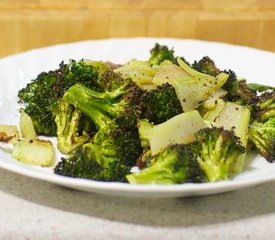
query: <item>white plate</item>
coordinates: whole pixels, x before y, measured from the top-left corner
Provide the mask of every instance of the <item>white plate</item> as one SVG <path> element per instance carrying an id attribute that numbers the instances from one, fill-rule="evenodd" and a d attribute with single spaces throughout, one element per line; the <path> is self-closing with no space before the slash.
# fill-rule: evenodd
<path id="1" fill-rule="evenodd" d="M 27 82 L 34 78 L 41 72 L 56 69 L 61 61 L 67 62 L 70 59 L 86 59 L 110 61 L 117 63 L 123 63 L 132 58 L 143 59 L 147 59 L 149 55 L 149 50 L 153 47 L 156 42 L 167 45 L 174 48 L 176 55 L 183 56 L 191 62 L 207 55 L 214 59 L 218 67 L 222 69 L 233 69 L 239 77 L 244 77 L 250 82 L 256 82 L 270 85 L 274 84 L 275 53 L 263 51 L 246 47 L 237 46 L 214 42 L 208 42 L 195 40 L 136 38 L 133 39 L 114 39 L 91 41 L 86 41 L 74 43 L 58 45 L 26 52 L 0 59 L 0 124 L 18 124 L 18 113 L 17 96 L 18 90 L 25 86 Z M 275 164 L 268 163 L 260 156 L 253 154 L 249 154 L 244 172 L 231 180 L 212 183 L 195 184 L 163 185 L 133 185 L 122 183 L 112 183 L 100 182 L 82 179 L 76 179 L 54 175 L 52 169 L 27 166 L 13 159 L 6 153 L 0 150 L 0 167 L 23 175 L 80 190 L 115 195 L 147 197 L 177 197 L 212 194 L 230 191 L 270 181 L 275 180 Z"/>

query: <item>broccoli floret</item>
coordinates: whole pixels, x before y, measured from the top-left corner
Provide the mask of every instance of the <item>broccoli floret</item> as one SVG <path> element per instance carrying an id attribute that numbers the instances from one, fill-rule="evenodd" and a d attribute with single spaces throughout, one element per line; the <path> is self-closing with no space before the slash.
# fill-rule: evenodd
<path id="1" fill-rule="evenodd" d="M 195 154 L 199 164 L 205 175 L 208 181 L 211 182 L 228 179 L 232 175 L 240 171 L 236 167 L 238 159 L 246 150 L 241 143 L 240 138 L 235 135 L 233 130 L 226 130 L 222 128 L 212 127 L 214 128 L 205 128 L 198 131 L 195 135 L 195 139 L 193 143 L 191 143 L 194 155 Z"/>
<path id="2" fill-rule="evenodd" d="M 123 174 L 128 173 L 135 164 L 142 150 L 141 143 L 138 132 L 137 123 L 140 113 L 140 107 L 136 104 L 142 92 L 131 80 L 125 81 L 123 85 L 119 84 L 115 89 L 117 79 L 111 78 L 114 82 L 110 84 L 111 88 L 104 88 L 110 91 L 98 92 L 78 84 L 73 86 L 67 90 L 63 97 L 64 101 L 78 109 L 90 118 L 96 127 L 97 131 L 89 142 L 84 145 L 79 151 L 84 151 L 85 155 L 89 156 L 101 166 L 99 170 L 103 174 L 99 177 L 95 174 L 95 179 L 101 178 L 101 180 L 108 181 L 118 175 L 117 170 L 119 169 L 123 170 Z M 77 159 L 78 152 L 72 153 L 73 158 L 69 156 L 68 161 L 74 161 L 70 159 Z M 66 160 L 61 160 L 65 163 L 60 166 L 66 166 Z M 93 179 L 94 172 L 89 178 Z M 82 167 L 81 163 L 76 165 Z M 119 176 L 121 178 L 122 172 Z"/>
<path id="3" fill-rule="evenodd" d="M 180 144 L 175 144 L 169 146 L 164 150 L 156 156 L 155 163 L 151 166 L 142 170 L 139 172 L 130 174 L 126 176 L 127 180 L 132 184 L 176 184 L 190 182 L 194 182 L 196 183 L 204 181 L 204 175 L 198 163 L 196 156 L 193 152 L 192 148 L 188 145 Z"/>
<path id="4" fill-rule="evenodd" d="M 117 118 L 117 121 L 124 121 L 126 125 L 135 124 L 139 118 L 141 111 L 140 102 L 140 98 L 143 92 L 132 80 L 128 79 L 128 81 L 123 81 L 123 84 L 118 84 L 116 88 L 112 87 L 111 91 L 99 92 L 95 91 L 79 84 L 76 84 L 66 91 L 63 97 L 66 102 L 73 105 L 78 108 L 87 115 L 93 120 L 95 115 L 93 111 L 97 110 L 103 113 L 111 119 Z M 94 121 L 98 129 L 104 124 L 102 122 L 97 126 L 98 119 Z M 104 121 L 107 121 L 105 116 L 103 117 Z"/>
<path id="5" fill-rule="evenodd" d="M 142 104 L 142 118 L 146 119 L 153 123 L 154 124 L 158 124 L 164 122 L 169 119 L 183 112 L 180 101 L 179 100 L 175 91 L 175 88 L 171 85 L 167 83 L 160 86 L 159 86 L 155 89 L 148 91 L 143 95 L 141 100 Z"/>
<path id="6" fill-rule="evenodd" d="M 120 126 L 116 119 L 111 120 L 100 112 L 96 110 L 92 112 L 96 115 L 93 119 L 96 125 L 103 123 L 101 127 L 89 142 L 84 144 L 79 148 L 69 154 L 67 158 L 62 159 L 57 165 L 54 170 L 55 173 L 66 176 L 87 178 L 96 180 L 107 181 L 125 181 L 125 175 L 129 174 L 131 169 L 136 163 L 136 161 L 141 153 L 142 149 L 138 135 L 138 130 L 132 126 Z"/>
<path id="7" fill-rule="evenodd" d="M 150 148 L 145 148 L 140 155 L 136 162 L 136 167 L 137 165 L 138 169 L 142 169 L 150 167 L 154 163 L 156 158 L 153 156 L 152 156 Z"/>
<path id="8" fill-rule="evenodd" d="M 124 150 L 128 151 L 129 155 L 128 158 L 132 154 L 135 159 L 136 157 L 134 146 L 132 150 L 127 149 L 127 143 L 132 146 L 132 141 L 135 141 L 137 150 L 139 150 L 140 141 L 138 135 L 137 123 L 141 113 L 139 103 L 142 92 L 133 81 L 129 80 L 124 82 L 124 85 L 119 85 L 117 89 L 112 89 L 112 93 L 107 91 L 102 93 L 97 92 L 78 84 L 74 85 L 64 94 L 63 98 L 66 102 L 75 106 L 92 119 L 98 131 L 95 135 L 92 140 L 96 145 L 105 146 L 106 143 L 111 144 L 114 148 L 120 149 L 113 146 L 115 144 L 121 144 L 120 150 L 124 155 Z M 107 146 L 101 148 L 106 151 Z M 138 142 L 135 140 L 138 139 Z"/>
<path id="9" fill-rule="evenodd" d="M 231 94 L 231 100 L 237 102 L 238 104 L 245 105 L 251 109 L 250 104 L 251 106 L 251 102 L 255 101 L 253 100 L 257 95 L 257 91 L 254 90 L 250 88 L 248 83 L 243 79 L 244 80 L 240 80 L 237 82 L 238 86 L 238 91 L 240 91 L 233 96 L 233 98 Z"/>
<path id="10" fill-rule="evenodd" d="M 266 160 L 270 162 L 274 162 L 275 160 L 275 117 L 271 117 L 265 122 L 255 121 L 250 124 L 249 126 L 248 133 L 248 138 L 250 142 L 252 142 L 253 146 Z"/>
<path id="11" fill-rule="evenodd" d="M 141 142 L 142 152 L 137 160 L 136 164 L 140 170 L 151 165 L 152 155 L 151 157 L 150 142 L 151 130 L 153 129 L 154 125 L 147 120 L 149 119 L 140 119 L 138 122 L 138 130 L 139 138 Z"/>
<path id="12" fill-rule="evenodd" d="M 90 141 L 91 142 L 86 143 L 79 148 L 69 154 L 67 158 L 62 159 L 57 165 L 53 171 L 57 174 L 73 177 L 78 177 L 104 181 L 125 181 L 125 175 L 129 174 L 131 169 L 135 164 L 137 159 L 141 153 L 142 149 L 140 143 L 137 130 L 127 126 L 123 127 L 118 125 L 114 119 L 107 125 L 102 126 Z M 96 113 L 97 117 L 94 118 L 95 120 L 98 116 L 99 122 L 102 122 L 102 117 L 100 113 Z"/>
<path id="13" fill-rule="evenodd" d="M 164 45 L 160 45 L 159 43 L 156 43 L 154 47 L 150 50 L 150 57 L 148 61 L 149 63 L 154 65 L 158 65 L 165 60 L 172 61 L 170 62 L 175 63 L 177 62 L 175 57 L 174 55 L 174 51 L 173 49 L 169 49 L 168 46 Z"/>
<path id="14" fill-rule="evenodd" d="M 55 112 L 58 104 L 58 100 L 61 99 L 66 90 L 68 89 L 76 83 L 80 83 L 83 85 L 96 90 L 100 90 L 100 87 L 97 82 L 98 76 L 98 67 L 95 67 L 83 60 L 79 61 L 72 60 L 67 64 L 61 63 L 58 69 L 54 70 L 55 71 L 44 72 L 38 75 L 36 79 L 32 80 L 27 86 L 19 91 L 18 95 L 20 104 L 23 104 L 25 112 L 31 117 L 37 134 L 51 136 L 56 136 Z"/>
<path id="15" fill-rule="evenodd" d="M 149 148 L 150 145 L 149 140 L 151 135 L 151 131 L 154 126 L 155 125 L 151 123 L 147 120 L 149 119 L 140 119 L 138 122 L 138 129 L 139 137 L 141 141 L 141 144 L 144 149 Z"/>
<path id="16" fill-rule="evenodd" d="M 275 90 L 271 91 L 270 93 L 270 91 L 264 92 L 261 94 L 251 99 L 250 104 L 252 106 L 252 110 L 253 118 L 261 122 L 265 122 L 266 121 L 271 117 L 275 117 Z"/>
<path id="17" fill-rule="evenodd" d="M 141 142 L 139 138 L 138 131 L 137 127 L 133 126 L 129 126 L 122 124 L 114 119 L 112 122 L 105 126 L 104 126 L 96 133 L 91 142 L 92 142 L 94 146 L 94 151 L 98 162 L 100 162 L 104 167 L 115 159 L 121 163 L 121 164 L 126 166 L 131 167 L 135 165 L 138 158 L 142 151 Z"/>
<path id="18" fill-rule="evenodd" d="M 213 76 L 217 76 L 220 72 L 220 71 L 215 64 L 215 62 L 208 56 L 204 56 L 203 58 L 198 61 L 194 61 L 194 62 L 191 67 L 200 72 L 206 74 Z"/>
<path id="19" fill-rule="evenodd" d="M 54 169 L 54 173 L 60 175 L 69 177 L 90 179 L 94 180 L 103 181 L 110 181 L 125 182 L 126 180 L 125 175 L 129 173 L 130 168 L 120 164 L 119 160 L 114 160 L 107 165 L 103 166 L 96 160 L 93 148 L 93 144 L 89 143 L 85 143 L 82 147 L 77 149 L 69 154 L 68 158 L 62 158 L 58 163 Z"/>
<path id="20" fill-rule="evenodd" d="M 250 83 L 246 83 L 248 82 L 244 79 L 240 80 L 237 79 L 237 75 L 231 70 L 227 71 L 223 71 L 226 72 L 229 76 L 229 77 L 227 81 L 222 88 L 226 90 L 227 94 L 225 98 L 228 101 L 235 102 L 239 104 L 248 106 L 248 107 L 256 100 L 253 100 L 257 95 L 258 92 L 265 91 L 262 89 L 271 89 L 271 87 L 267 87 L 267 86 Z"/>
<path id="21" fill-rule="evenodd" d="M 105 71 L 104 71 L 99 74 L 99 77 L 97 82 L 101 89 L 99 92 L 103 93 L 105 98 L 107 97 L 108 99 L 113 100 L 127 93 L 132 89 L 137 88 L 137 86 L 135 82 L 131 79 L 129 77 L 125 79 L 119 74 L 110 69 Z"/>
<path id="22" fill-rule="evenodd" d="M 102 175 L 103 168 L 95 159 L 95 157 L 92 150 L 91 152 L 91 149 L 89 142 L 88 144 L 84 144 L 82 147 L 77 149 L 69 154 L 67 158 L 61 158 L 61 161 L 58 162 L 54 169 L 54 173 L 60 175 L 71 177 L 82 178 L 90 178 L 96 180 L 101 180 L 102 178 L 101 173 Z"/>
<path id="23" fill-rule="evenodd" d="M 58 108 L 56 114 L 55 121 L 57 128 L 57 146 L 60 152 L 67 154 L 77 148 L 84 144 L 85 142 L 89 141 L 92 135 L 95 131 L 95 127 L 93 123 L 89 117 L 84 114 L 78 109 L 71 105 L 67 104 L 63 99 L 59 100 Z"/>
<path id="24" fill-rule="evenodd" d="M 151 64 L 152 65 L 158 65 L 162 62 L 166 60 L 171 62 L 174 64 L 178 65 L 177 57 L 178 58 L 179 58 L 187 64 L 190 65 L 186 60 L 184 57 L 179 57 L 174 55 L 174 49 L 172 48 L 168 49 L 170 48 L 166 45 L 160 45 L 159 43 L 155 43 L 155 45 L 150 51 L 150 56 L 147 62 Z"/>
<path id="25" fill-rule="evenodd" d="M 224 70 L 223 72 L 227 74 L 229 76 L 226 82 L 222 87 L 224 89 L 228 92 L 226 99 L 229 101 L 235 101 L 237 100 L 235 99 L 240 97 L 240 90 L 239 88 L 237 76 L 235 72 L 231 70 Z"/>

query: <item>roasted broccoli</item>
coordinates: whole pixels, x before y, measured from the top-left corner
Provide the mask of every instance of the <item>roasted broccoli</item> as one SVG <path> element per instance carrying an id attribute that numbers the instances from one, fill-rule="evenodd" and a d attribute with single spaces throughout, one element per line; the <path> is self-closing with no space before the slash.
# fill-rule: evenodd
<path id="1" fill-rule="evenodd" d="M 240 171 L 236 167 L 238 159 L 246 150 L 241 143 L 240 139 L 236 136 L 233 130 L 226 130 L 222 128 L 213 127 L 211 128 L 206 128 L 202 129 L 195 134 L 194 142 L 191 143 L 193 153 L 196 157 L 201 169 L 202 169 L 207 179 L 207 181 L 212 182 L 221 180 L 225 180 Z"/>
<path id="2" fill-rule="evenodd" d="M 275 160 L 275 118 L 274 116 L 269 118 L 266 122 L 254 121 L 249 125 L 248 134 L 248 138 L 250 142 L 252 142 L 253 146 L 257 151 L 260 154 L 268 161 L 270 162 L 274 162 Z"/>
<path id="3" fill-rule="evenodd" d="M 175 91 L 175 88 L 171 85 L 167 83 L 158 87 L 143 94 L 141 101 L 142 105 L 142 118 L 146 119 L 148 120 L 154 124 L 158 124 L 164 122 L 170 118 L 175 116 L 183 112 L 180 101 L 179 100 Z"/>
<path id="4" fill-rule="evenodd" d="M 223 72 L 227 74 L 228 74 L 229 77 L 228 78 L 224 85 L 221 87 L 224 89 L 229 93 L 226 95 L 226 99 L 229 101 L 236 101 L 243 97 L 241 93 L 239 88 L 238 79 L 236 73 L 232 70 L 224 70 Z"/>
<path id="5" fill-rule="evenodd" d="M 215 62 L 208 56 L 204 56 L 203 58 L 198 61 L 194 61 L 194 62 L 191 66 L 191 67 L 200 72 L 206 74 L 213 76 L 219 75 L 220 71 L 215 64 Z"/>
<path id="6" fill-rule="evenodd" d="M 129 125 L 121 124 L 117 119 L 113 119 L 109 124 L 104 126 L 96 133 L 91 142 L 93 143 L 96 156 L 96 159 L 104 166 L 115 159 L 119 160 L 121 164 L 126 166 L 131 167 L 135 165 L 137 159 L 142 151 L 141 143 L 139 138 L 138 131 L 137 127 L 133 125 Z"/>
<path id="7" fill-rule="evenodd" d="M 107 117 L 111 119 L 116 117 L 122 121 L 125 121 L 125 125 L 133 123 L 136 123 L 139 118 L 141 112 L 141 108 L 139 104 L 140 98 L 142 91 L 134 84 L 129 86 L 125 81 L 125 84 L 116 89 L 109 92 L 107 91 L 103 93 L 97 92 L 90 89 L 81 85 L 77 84 L 73 86 L 64 94 L 63 99 L 68 103 L 73 105 L 79 109 L 91 118 L 95 123 L 98 130 L 104 124 L 102 123 L 98 124 L 98 119 L 94 120 L 95 116 L 94 111 L 100 111 L 104 116 L 103 120 L 108 124 Z"/>
<path id="8" fill-rule="evenodd" d="M 58 107 L 56 113 L 55 121 L 57 128 L 57 146 L 60 152 L 64 153 L 68 153 L 79 147 L 85 143 L 90 140 L 91 137 L 95 131 L 95 127 L 91 119 L 86 115 L 72 105 L 66 103 L 62 98 L 58 103 Z"/>
<path id="9" fill-rule="evenodd" d="M 147 119 L 140 119 L 138 122 L 138 127 L 139 139 L 140 137 L 142 147 L 145 149 L 150 147 L 150 142 L 149 144 L 152 128 L 155 126 Z"/>
<path id="10" fill-rule="evenodd" d="M 123 174 L 130 172 L 131 167 L 135 165 L 137 159 L 142 151 L 141 143 L 138 132 L 137 123 L 140 113 L 140 109 L 137 103 L 142 92 L 131 80 L 124 82 L 124 85 L 120 84 L 115 89 L 117 79 L 115 78 L 110 84 L 111 88 L 105 88 L 106 92 L 97 92 L 81 85 L 77 84 L 73 86 L 65 92 L 63 98 L 66 103 L 74 106 L 90 118 L 96 127 L 97 131 L 89 142 L 77 151 L 69 155 L 68 161 L 72 163 L 74 158 L 78 159 L 77 154 L 83 151 L 85 155 L 92 156 L 90 159 L 97 162 L 104 174 L 99 177 L 107 181 L 116 178 L 113 176 L 118 176 L 117 169 L 123 170 Z M 58 172 L 62 173 L 61 166 L 66 166 L 66 158 L 60 166 Z M 122 172 L 116 180 L 120 182 Z M 81 162 L 77 166 L 83 167 Z M 115 170 L 112 175 L 112 168 Z M 106 172 L 109 174 L 106 178 Z M 88 178 L 92 178 L 93 174 Z M 95 178 L 99 178 L 96 174 Z"/>
<path id="11" fill-rule="evenodd" d="M 192 149 L 189 145 L 179 144 L 174 144 L 169 146 L 155 157 L 155 163 L 149 167 L 144 169 L 139 172 L 133 173 L 126 176 L 127 180 L 132 184 L 176 184 L 190 182 L 198 183 L 205 181 L 204 175 L 198 163 L 197 158 Z"/>
<path id="12" fill-rule="evenodd" d="M 103 181 L 112 181 L 125 182 L 126 180 L 125 175 L 129 173 L 129 168 L 121 165 L 119 161 L 115 159 L 104 166 L 97 161 L 95 156 L 94 147 L 92 143 L 85 143 L 82 147 L 77 149 L 69 154 L 68 158 L 62 158 L 57 164 L 54 169 L 54 173 L 60 175 L 69 177 L 90 179 L 94 180 Z"/>
<path id="13" fill-rule="evenodd" d="M 244 105 L 250 108 L 251 110 L 251 101 L 255 101 L 251 99 L 254 99 L 257 95 L 257 91 L 253 89 L 250 88 L 249 85 L 245 79 L 244 79 L 237 81 L 238 87 L 238 92 L 233 96 L 232 94 L 231 97 L 230 97 L 225 98 L 228 100 L 231 98 L 231 100 L 242 105 Z"/>
<path id="14" fill-rule="evenodd" d="M 99 90 L 101 89 L 97 82 L 99 69 L 98 67 L 94 67 L 91 63 L 83 60 L 78 61 L 72 60 L 67 64 L 63 62 L 59 65 L 59 68 L 53 71 L 45 72 L 41 73 L 24 88 L 18 92 L 19 101 L 23 106 L 26 113 L 31 117 L 37 134 L 39 135 L 56 136 L 55 114 L 59 98 L 60 100 L 67 89 L 68 89 L 76 83 L 79 83 L 95 90 Z"/>
<path id="15" fill-rule="evenodd" d="M 95 117 L 92 119 L 99 122 L 94 123 L 97 125 L 103 123 L 103 125 L 97 132 L 89 142 L 69 154 L 67 158 L 62 159 L 60 163 L 57 164 L 54 171 L 58 174 L 67 176 L 88 178 L 96 180 L 109 181 L 125 181 L 125 175 L 130 173 L 131 168 L 135 165 L 137 159 L 141 153 L 142 149 L 140 144 L 140 140 L 138 136 L 138 130 L 132 126 L 121 126 L 116 121 L 116 119 L 110 120 L 106 116 L 106 121 L 102 120 L 105 118 L 103 114 L 94 110 Z"/>
<path id="16" fill-rule="evenodd" d="M 252 108 L 252 110 L 253 118 L 261 122 L 264 122 L 270 118 L 275 116 L 275 90 L 271 90 L 273 91 L 268 91 L 264 92 L 259 95 L 256 96 L 250 100 L 250 105 Z"/>
<path id="17" fill-rule="evenodd" d="M 175 56 L 174 55 L 174 51 L 173 49 L 169 49 L 168 46 L 164 45 L 160 45 L 159 43 L 156 43 L 154 47 L 150 50 L 150 57 L 148 61 L 149 63 L 154 65 L 158 65 L 165 60 L 171 61 L 172 63 L 176 63 L 177 61 Z"/>
<path id="18" fill-rule="evenodd" d="M 139 138 L 141 142 L 142 152 L 136 162 L 136 164 L 140 170 L 151 165 L 153 161 L 152 158 L 150 146 L 150 140 L 151 132 L 154 126 L 153 124 L 148 121 L 148 119 L 140 119 L 138 122 L 138 130 Z"/>

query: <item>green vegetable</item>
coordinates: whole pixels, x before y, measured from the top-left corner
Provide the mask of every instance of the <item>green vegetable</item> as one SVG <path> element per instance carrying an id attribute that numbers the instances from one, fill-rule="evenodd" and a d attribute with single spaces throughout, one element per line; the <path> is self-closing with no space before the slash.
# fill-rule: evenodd
<path id="1" fill-rule="evenodd" d="M 68 159 L 64 159 L 62 164 L 58 166 L 55 172 L 62 175 L 67 174 L 68 177 L 68 171 L 66 161 L 68 160 L 70 167 L 70 162 L 77 161 L 77 166 L 81 166 L 80 169 L 84 169 L 81 164 L 78 155 L 86 157 L 85 164 L 89 164 L 96 165 L 87 160 L 95 161 L 100 165 L 99 170 L 103 172 L 100 176 L 91 174 L 85 173 L 89 178 L 97 180 L 99 178 L 105 181 L 113 180 L 114 181 L 121 181 L 122 173 L 118 173 L 117 169 L 123 170 L 123 176 L 125 176 L 135 164 L 142 150 L 137 127 L 137 120 L 140 114 L 140 107 L 136 104 L 142 91 L 130 80 L 123 85 L 117 85 L 117 89 L 114 88 L 116 82 L 110 82 L 112 89 L 105 92 L 97 92 L 83 86 L 76 84 L 66 91 L 63 98 L 66 103 L 72 105 L 91 118 L 97 129 L 97 131 L 92 138 L 89 143 L 84 144 L 81 148 L 69 155 Z M 76 169 L 74 175 L 79 176 L 83 173 L 79 172 L 75 173 Z M 107 178 L 106 176 L 106 170 L 108 173 Z M 67 167 L 63 171 L 63 167 Z"/>
<path id="2" fill-rule="evenodd" d="M 95 158 L 93 147 L 93 144 L 89 143 L 85 143 L 82 147 L 77 149 L 69 154 L 68 158 L 62 158 L 57 164 L 54 169 L 54 173 L 60 175 L 76 178 L 82 178 L 95 180 L 102 181 L 112 181 L 125 182 L 126 180 L 125 175 L 129 173 L 129 169 L 123 165 L 121 165 L 119 161 L 115 160 L 111 162 L 106 166 L 102 166 Z"/>
<path id="3" fill-rule="evenodd" d="M 57 127 L 57 146 L 59 151 L 66 154 L 74 150 L 90 140 L 91 136 L 95 131 L 95 127 L 93 123 L 90 118 L 72 105 L 68 104 L 62 99 L 58 102 L 58 108 L 56 112 L 55 122 Z"/>
<path id="4" fill-rule="evenodd" d="M 255 97 L 250 101 L 250 105 L 252 106 L 253 116 L 253 118 L 261 122 L 264 122 L 270 118 L 275 116 L 275 90 L 274 90 L 270 92 L 263 92 L 262 94 Z"/>
<path id="5" fill-rule="evenodd" d="M 267 161 L 271 162 L 275 162 L 275 91 L 273 90 L 271 91 L 267 91 L 263 92 L 250 100 L 250 105 L 252 109 L 252 117 L 248 132 L 248 139 L 251 144 L 252 142 L 252 147 L 257 150 L 257 152 L 261 154 Z"/>
<path id="6" fill-rule="evenodd" d="M 176 184 L 190 182 L 204 182 L 204 175 L 198 163 L 196 156 L 193 152 L 192 148 L 188 147 L 190 145 L 176 144 L 175 145 L 171 145 L 157 155 L 155 159 L 155 163 L 151 166 L 139 172 L 130 174 L 126 176 L 129 183 L 134 184 Z"/>
<path id="7" fill-rule="evenodd" d="M 195 138 L 194 143 L 191 144 L 193 152 L 197 157 L 200 167 L 204 173 L 207 179 L 207 181 L 212 182 L 216 181 L 229 179 L 231 175 L 239 172 L 243 169 L 236 169 L 236 166 L 243 166 L 236 162 L 243 153 L 245 153 L 245 148 L 242 144 L 240 140 L 235 134 L 232 130 L 225 130 L 222 128 L 218 128 L 214 127 L 212 128 L 206 128 L 202 129 L 195 134 Z"/>
<path id="8" fill-rule="evenodd" d="M 161 44 L 156 43 L 154 47 L 150 50 L 150 57 L 148 61 L 149 63 L 154 65 L 158 65 L 165 60 L 171 61 L 172 63 L 176 63 L 177 61 L 175 56 L 174 55 L 174 51 L 173 49 L 169 49 L 168 46 L 164 45 L 159 45 Z"/>
<path id="9" fill-rule="evenodd" d="M 35 130 L 38 135 L 56 136 L 55 114 L 59 100 L 62 98 L 65 91 L 76 83 L 80 83 L 85 86 L 98 90 L 100 87 L 97 82 L 99 73 L 98 68 L 86 63 L 84 60 L 78 61 L 71 60 L 68 64 L 61 63 L 58 69 L 54 70 L 55 71 L 44 72 L 38 75 L 36 79 L 34 79 L 24 88 L 19 91 L 18 95 L 20 103 L 24 104 L 24 111 L 31 117 Z"/>
<path id="10" fill-rule="evenodd" d="M 253 147 L 268 161 L 270 162 L 274 162 L 275 160 L 275 117 L 271 117 L 265 122 L 253 121 L 249 126 L 248 136 L 249 140 L 249 141 L 253 143 Z"/>
<path id="11" fill-rule="evenodd" d="M 148 121 L 148 119 L 141 119 L 138 121 L 138 125 L 139 139 L 140 137 L 142 147 L 145 149 L 150 147 L 150 139 L 152 130 L 154 126 L 153 124 Z"/>
<path id="12" fill-rule="evenodd" d="M 219 74 L 221 72 L 215 64 L 214 60 L 213 60 L 208 56 L 204 56 L 203 58 L 198 61 L 194 61 L 194 62 L 191 67 L 200 72 L 206 74 L 213 76 L 215 76 Z"/>
<path id="13" fill-rule="evenodd" d="M 155 124 L 159 124 L 183 112 L 180 102 L 175 91 L 175 88 L 171 85 L 167 83 L 160 86 L 159 86 L 155 89 L 148 91 L 144 94 L 141 100 L 142 104 L 142 118 L 147 119 L 152 123 Z"/>

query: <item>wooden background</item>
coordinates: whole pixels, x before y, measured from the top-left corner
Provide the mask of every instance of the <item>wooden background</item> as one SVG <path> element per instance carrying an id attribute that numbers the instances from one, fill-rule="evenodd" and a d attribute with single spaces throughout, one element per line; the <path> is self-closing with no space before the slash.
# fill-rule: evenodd
<path id="1" fill-rule="evenodd" d="M 96 39 L 116 37 L 135 37 L 139 36 L 187 38 L 218 41 L 250 46 L 275 52 L 275 0 L 0 0 L 0 57 L 30 49 L 60 43 L 91 39 Z"/>

